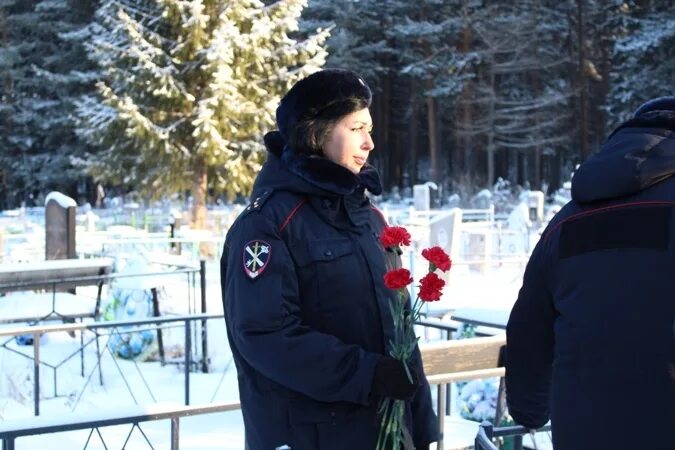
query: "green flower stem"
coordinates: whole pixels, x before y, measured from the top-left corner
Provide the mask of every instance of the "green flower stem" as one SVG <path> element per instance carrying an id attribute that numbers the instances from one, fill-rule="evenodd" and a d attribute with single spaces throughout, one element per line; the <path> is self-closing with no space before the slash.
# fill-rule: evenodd
<path id="1" fill-rule="evenodd" d="M 418 341 L 414 331 L 414 325 L 419 319 L 424 302 L 417 295 L 412 303 L 410 309 L 407 308 L 408 293 L 406 287 L 397 291 L 396 300 L 389 303 L 394 329 L 393 339 L 389 341 L 389 352 L 390 356 L 401 361 L 404 366 L 409 382 L 414 382 L 409 365 L 410 360 Z M 376 450 L 400 449 L 405 440 L 407 431 L 404 424 L 405 401 L 386 398 L 383 399 L 378 411 L 382 416 L 376 447 Z M 437 268 L 431 263 L 429 267 L 430 273 Z"/>
<path id="2" fill-rule="evenodd" d="M 378 438 L 376 446 L 376 450 L 382 450 L 384 445 L 386 442 L 386 433 L 388 418 L 389 413 L 392 400 L 388 398 L 383 399 L 379 409 L 379 411 L 382 415 L 382 420 L 380 426 L 380 430 L 378 434 Z"/>

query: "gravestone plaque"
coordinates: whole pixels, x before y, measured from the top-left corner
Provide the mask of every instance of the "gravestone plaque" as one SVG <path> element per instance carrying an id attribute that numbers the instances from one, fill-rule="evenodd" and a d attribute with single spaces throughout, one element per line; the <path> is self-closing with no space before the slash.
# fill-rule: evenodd
<path id="1" fill-rule="evenodd" d="M 458 260 L 460 253 L 460 229 L 462 221 L 462 210 L 459 208 L 453 208 L 434 215 L 430 221 L 429 225 L 430 233 L 430 245 L 440 247 L 454 260 Z"/>
<path id="2" fill-rule="evenodd" d="M 431 198 L 430 189 L 426 184 L 419 185 L 413 185 L 413 206 L 416 211 L 429 211 L 431 204 Z"/>
<path id="3" fill-rule="evenodd" d="M 529 210 L 529 217 L 532 222 L 543 222 L 544 216 L 544 204 L 545 196 L 543 191 L 528 191 L 527 201 Z"/>
<path id="4" fill-rule="evenodd" d="M 75 221 L 76 203 L 73 199 L 58 192 L 50 192 L 45 199 L 45 223 L 46 235 L 45 246 L 46 252 L 45 259 L 50 260 L 76 258 L 75 231 Z"/>
<path id="5" fill-rule="evenodd" d="M 458 261 L 460 257 L 460 244 L 462 216 L 462 210 L 459 208 L 453 208 L 437 214 L 432 217 L 429 224 L 429 244 L 432 246 L 439 246 L 449 255 L 452 261 Z M 449 271 L 440 275 L 447 284 L 453 271 Z"/>

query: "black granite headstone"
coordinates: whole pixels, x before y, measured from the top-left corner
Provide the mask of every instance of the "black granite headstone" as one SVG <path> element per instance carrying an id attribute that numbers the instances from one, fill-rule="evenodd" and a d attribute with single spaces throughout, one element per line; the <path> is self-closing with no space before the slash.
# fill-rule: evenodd
<path id="1" fill-rule="evenodd" d="M 75 224 L 76 202 L 71 198 L 57 192 L 51 192 L 47 197 L 45 203 L 45 223 L 46 235 L 45 248 L 46 250 L 45 259 L 48 260 L 76 258 L 75 231 Z"/>

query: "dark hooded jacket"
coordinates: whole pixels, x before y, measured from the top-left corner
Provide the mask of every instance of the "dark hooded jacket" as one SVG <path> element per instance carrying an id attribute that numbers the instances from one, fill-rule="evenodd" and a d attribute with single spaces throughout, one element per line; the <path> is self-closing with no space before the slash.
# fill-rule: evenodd
<path id="1" fill-rule="evenodd" d="M 556 215 L 543 234 L 527 266 L 522 287 L 508 322 L 506 382 L 509 412 L 516 421 L 528 427 L 539 427 L 551 419 L 554 449 L 559 450 L 585 450 L 596 449 L 633 450 L 638 449 L 675 450 L 675 339 L 675 111 L 653 111 L 628 121 L 613 133 L 600 151 L 581 165 L 572 178 L 572 200 Z"/>
<path id="2" fill-rule="evenodd" d="M 252 203 L 239 217 L 228 232 L 221 264 L 221 278 L 227 332 L 237 371 L 248 450 L 272 450 L 285 444 L 293 450 L 374 450 L 379 426 L 377 410 L 379 399 L 371 390 L 376 362 L 385 353 L 393 328 L 388 302 L 393 293 L 384 286 L 385 256 L 399 263 L 397 255 L 386 253 L 377 240 L 385 220 L 365 196 L 364 189 L 376 194 L 382 191 L 376 171 L 367 165 L 358 176 L 324 158 L 300 156 L 283 145 L 276 133 L 266 135 L 268 158 L 256 180 Z M 423 384 L 407 407 L 407 421 L 418 449 L 426 449 L 437 437 L 437 425 L 418 350 L 414 362 Z"/>

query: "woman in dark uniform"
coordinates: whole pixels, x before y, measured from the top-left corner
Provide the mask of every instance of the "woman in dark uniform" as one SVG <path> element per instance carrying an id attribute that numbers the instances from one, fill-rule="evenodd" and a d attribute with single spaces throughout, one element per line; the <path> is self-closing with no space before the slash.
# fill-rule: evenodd
<path id="1" fill-rule="evenodd" d="M 371 91 L 362 78 L 347 70 L 322 70 L 296 83 L 281 101 L 276 114 L 278 130 L 265 135 L 268 158 L 256 180 L 252 202 L 234 223 L 227 235 L 221 266 L 221 279 L 228 338 L 236 364 L 247 446 L 251 450 L 271 450 L 287 445 L 293 450 L 374 450 L 380 425 L 378 405 L 383 397 L 407 400 L 406 422 L 416 448 L 426 450 L 438 438 L 437 423 L 432 407 L 429 387 L 424 375 L 418 350 L 413 359 L 414 384 L 410 382 L 401 363 L 387 355 L 393 328 L 388 302 L 396 295 L 382 284 L 388 258 L 398 259 L 398 255 L 384 251 L 377 238 L 385 224 L 382 215 L 373 207 L 365 193 L 381 194 L 378 172 L 366 162 L 374 148 L 370 113 Z"/>

